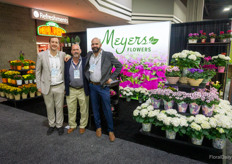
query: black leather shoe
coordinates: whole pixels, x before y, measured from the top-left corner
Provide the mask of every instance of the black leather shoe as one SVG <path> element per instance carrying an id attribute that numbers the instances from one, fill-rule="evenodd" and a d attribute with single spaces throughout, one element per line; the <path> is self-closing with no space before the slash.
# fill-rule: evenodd
<path id="1" fill-rule="evenodd" d="M 56 129 L 58 129 L 58 133 L 59 135 L 63 135 L 64 133 L 64 128 L 62 127 L 58 128 Z"/>
<path id="2" fill-rule="evenodd" d="M 55 129 L 55 127 L 49 127 L 47 131 L 47 135 L 51 135 Z"/>

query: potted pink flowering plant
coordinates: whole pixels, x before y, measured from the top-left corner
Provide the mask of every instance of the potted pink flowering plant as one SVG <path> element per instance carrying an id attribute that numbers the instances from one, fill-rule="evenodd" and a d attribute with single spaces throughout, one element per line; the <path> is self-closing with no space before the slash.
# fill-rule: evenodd
<path id="1" fill-rule="evenodd" d="M 167 80 L 169 83 L 170 84 L 176 84 L 178 82 L 181 75 L 180 69 L 176 66 L 168 66 L 166 69 L 165 75 Z"/>
<path id="2" fill-rule="evenodd" d="M 209 32 L 210 42 L 210 43 L 214 43 L 215 42 L 216 34 L 215 35 L 212 31 L 210 34 Z"/>
<path id="3" fill-rule="evenodd" d="M 197 43 L 197 41 L 199 38 L 199 34 L 197 33 L 191 33 L 188 35 L 188 39 L 189 43 Z"/>

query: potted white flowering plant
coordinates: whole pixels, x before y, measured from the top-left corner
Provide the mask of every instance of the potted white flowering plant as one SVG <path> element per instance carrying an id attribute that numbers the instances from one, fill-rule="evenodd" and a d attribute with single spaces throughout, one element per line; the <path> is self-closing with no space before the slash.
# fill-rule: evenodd
<path id="1" fill-rule="evenodd" d="M 201 60 L 204 56 L 205 55 L 202 55 L 198 52 L 194 51 L 184 50 L 182 52 L 176 53 L 172 55 L 172 58 L 171 63 L 176 66 L 180 66 L 179 67 L 182 72 L 182 75 L 179 81 L 179 82 L 184 83 L 188 83 L 187 77 L 186 76 L 188 72 L 188 68 L 199 68 L 199 67 Z"/>
<path id="2" fill-rule="evenodd" d="M 141 106 L 138 106 L 133 112 L 133 117 L 136 121 L 137 122 L 142 123 L 142 127 L 143 131 L 148 132 L 152 131 L 151 130 L 151 124 L 154 120 L 153 107 L 150 103 L 145 103 L 141 104 Z"/>
<path id="3" fill-rule="evenodd" d="M 191 136 L 192 143 L 198 145 L 202 145 L 203 140 L 204 136 L 208 136 L 209 134 L 209 130 L 211 127 L 209 123 L 208 118 L 203 115 L 199 114 L 199 115 L 188 117 L 190 118 L 187 118 L 189 126 L 188 127 L 186 133 L 190 138 Z"/>
<path id="4" fill-rule="evenodd" d="M 216 55 L 218 56 L 213 56 L 212 59 L 213 59 L 213 63 L 217 66 L 218 66 L 218 72 L 224 72 L 225 68 L 226 64 L 227 66 L 228 61 L 232 60 L 231 59 L 229 56 L 225 56 L 226 54 L 227 53 L 223 53 L 221 54 Z"/>
<path id="5" fill-rule="evenodd" d="M 215 114 L 214 116 L 209 118 L 212 129 L 211 127 L 208 138 L 211 139 L 213 139 L 213 147 L 219 149 L 223 149 L 224 145 L 225 147 L 226 139 L 228 139 L 231 143 L 232 141 L 232 106 L 231 106 L 229 101 L 220 99 L 220 101 L 219 105 L 216 105 L 215 108 Z"/>
<path id="6" fill-rule="evenodd" d="M 186 129 L 188 126 L 187 120 L 184 116 L 177 114 L 177 111 L 173 109 L 169 109 L 165 111 L 161 111 L 157 116 L 157 118 L 161 123 L 162 121 L 162 126 L 161 130 L 165 130 L 166 134 L 166 138 L 171 139 L 175 139 L 177 133 L 181 135 L 185 134 L 186 133 Z"/>
<path id="7" fill-rule="evenodd" d="M 141 88 L 143 87 L 139 88 L 135 88 L 134 91 L 136 95 L 136 96 L 138 99 L 139 103 L 143 103 L 142 102 L 147 100 L 149 98 L 149 94 L 147 89 L 145 88 Z"/>
<path id="8" fill-rule="evenodd" d="M 134 93 L 133 95 L 134 89 L 135 88 L 125 87 L 126 88 L 120 87 L 120 92 L 122 95 L 122 96 L 126 97 L 126 101 L 128 102 L 132 99 L 130 98 L 133 97 Z"/>

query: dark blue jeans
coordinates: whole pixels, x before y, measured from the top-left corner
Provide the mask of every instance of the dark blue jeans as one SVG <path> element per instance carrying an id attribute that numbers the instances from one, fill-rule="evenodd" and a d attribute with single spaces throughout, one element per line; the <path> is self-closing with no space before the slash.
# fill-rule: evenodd
<path id="1" fill-rule="evenodd" d="M 95 85 L 90 83 L 89 85 L 90 87 L 90 96 L 92 107 L 92 111 L 93 111 L 96 128 L 101 128 L 101 123 L 99 111 L 100 105 L 100 100 L 101 98 L 102 108 L 108 125 L 108 132 L 113 132 L 113 121 L 111 108 L 110 101 L 110 96 L 109 87 L 104 87 L 104 88 L 100 85 Z"/>

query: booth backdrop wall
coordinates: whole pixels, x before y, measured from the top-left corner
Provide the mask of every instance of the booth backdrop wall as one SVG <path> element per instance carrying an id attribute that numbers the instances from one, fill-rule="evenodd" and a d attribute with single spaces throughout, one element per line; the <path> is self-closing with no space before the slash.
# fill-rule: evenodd
<path id="1" fill-rule="evenodd" d="M 224 31 L 226 34 L 227 30 L 231 30 L 231 23 L 232 25 L 230 18 L 225 20 L 205 21 L 176 24 L 172 24 L 171 29 L 171 33 L 170 48 L 169 63 L 171 59 L 171 56 L 175 53 L 180 52 L 185 49 L 187 48 L 188 36 L 189 33 L 199 33 L 200 29 L 207 33 L 207 42 L 209 42 L 209 39 L 208 34 L 212 32 L 217 33 L 215 34 L 219 35 L 220 31 Z M 222 52 L 226 52 L 226 47 L 218 47 L 214 46 L 210 47 L 205 47 L 205 46 L 201 48 L 197 47 L 191 47 L 191 50 L 194 50 L 200 52 L 200 53 L 212 56 L 217 55 Z"/>

